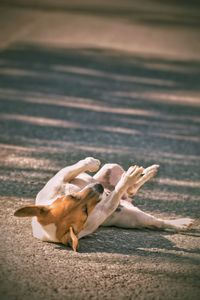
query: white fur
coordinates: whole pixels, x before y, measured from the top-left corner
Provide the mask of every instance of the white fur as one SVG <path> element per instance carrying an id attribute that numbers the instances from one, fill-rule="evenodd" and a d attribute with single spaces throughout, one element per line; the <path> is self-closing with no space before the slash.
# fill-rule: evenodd
<path id="1" fill-rule="evenodd" d="M 124 171 L 122 167 L 116 164 L 106 164 L 92 177 L 84 172 L 93 172 L 97 171 L 100 165 L 100 161 L 91 157 L 89 157 L 73 165 L 60 170 L 54 177 L 50 179 L 44 187 L 38 194 L 36 198 L 36 204 L 49 205 L 58 197 L 61 195 L 80 190 L 90 183 L 99 182 L 103 184 L 105 188 L 110 190 L 110 193 L 104 192 L 101 200 L 92 211 L 87 220 L 84 228 L 79 234 L 79 238 L 87 235 L 95 231 L 100 225 L 107 226 L 114 226 L 128 228 L 151 228 L 164 229 L 185 230 L 191 225 L 193 220 L 188 218 L 173 220 L 163 220 L 155 217 L 142 211 L 133 205 L 129 196 L 135 195 L 141 186 L 155 175 L 158 169 L 159 165 L 153 165 L 145 169 L 135 166 L 129 168 L 127 172 Z M 33 218 L 32 225 L 34 236 L 44 241 L 50 241 L 57 242 L 56 235 L 56 228 L 54 224 L 51 224 L 47 226 L 42 226 L 38 223 L 36 218 Z M 120 205 L 119 209 L 116 212 L 116 208 Z"/>
<path id="2" fill-rule="evenodd" d="M 33 236 L 43 241 L 55 242 L 59 242 L 57 238 L 56 237 L 56 228 L 55 224 L 49 224 L 45 226 L 43 226 L 38 222 L 36 217 L 34 217 L 33 219 L 32 217 L 32 222 Z"/>

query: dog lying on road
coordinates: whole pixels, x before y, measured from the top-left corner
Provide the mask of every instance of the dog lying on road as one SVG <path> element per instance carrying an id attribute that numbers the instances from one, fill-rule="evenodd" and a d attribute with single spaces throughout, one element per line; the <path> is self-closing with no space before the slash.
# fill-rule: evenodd
<path id="1" fill-rule="evenodd" d="M 171 220 L 165 220 L 157 218 L 140 210 L 132 204 L 132 198 L 143 184 L 156 175 L 159 165 L 153 165 L 147 168 L 132 166 L 125 172 L 123 168 L 117 164 L 106 164 L 98 171 L 100 165 L 100 161 L 91 157 L 88 157 L 75 164 L 61 169 L 55 176 L 50 179 L 44 187 L 38 194 L 36 198 L 36 205 L 31 205 L 20 208 L 15 212 L 15 216 L 22 217 L 33 217 L 32 224 L 33 236 L 43 241 L 56 242 L 66 244 L 71 244 L 74 251 L 76 251 L 78 246 L 78 239 L 92 233 L 101 225 L 128 228 L 172 229 L 176 231 L 184 230 L 190 227 L 193 221 L 192 219 L 186 218 Z M 93 177 L 85 172 L 97 172 Z"/>

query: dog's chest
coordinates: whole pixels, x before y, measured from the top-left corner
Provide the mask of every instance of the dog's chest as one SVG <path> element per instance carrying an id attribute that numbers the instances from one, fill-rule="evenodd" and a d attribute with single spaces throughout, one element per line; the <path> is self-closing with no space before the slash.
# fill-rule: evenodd
<path id="1" fill-rule="evenodd" d="M 64 190 L 65 195 L 80 191 L 82 189 L 89 184 L 97 182 L 96 181 L 96 180 L 86 173 L 82 173 L 77 176 L 77 177 L 72 179 L 69 183 L 66 183 Z"/>
<path id="2" fill-rule="evenodd" d="M 57 229 L 54 223 L 43 226 L 38 222 L 36 217 L 35 216 L 32 220 L 32 226 L 33 236 L 43 241 L 55 242 L 59 242 L 56 236 L 56 231 Z"/>

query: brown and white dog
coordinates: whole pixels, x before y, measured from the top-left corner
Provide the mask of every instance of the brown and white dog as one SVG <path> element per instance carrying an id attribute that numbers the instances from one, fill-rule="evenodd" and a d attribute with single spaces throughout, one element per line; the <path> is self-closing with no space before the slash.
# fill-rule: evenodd
<path id="1" fill-rule="evenodd" d="M 33 236 L 43 241 L 56 242 L 66 244 L 71 244 L 74 251 L 76 251 L 78 246 L 78 239 L 95 231 L 100 225 L 107 226 L 113 226 L 127 228 L 142 228 L 163 229 L 184 230 L 191 226 L 193 220 L 189 218 L 184 218 L 172 220 L 165 220 L 157 218 L 140 210 L 132 204 L 132 198 L 137 192 L 141 186 L 155 175 L 159 167 L 158 165 L 153 165 L 145 169 L 142 167 L 132 166 L 125 172 L 123 168 L 117 164 L 106 164 L 98 171 L 100 165 L 100 161 L 91 157 L 88 157 L 75 164 L 61 169 L 55 176 L 50 179 L 44 187 L 38 194 L 36 198 L 36 205 L 31 205 L 20 208 L 15 212 L 15 216 L 22 217 L 32 217 L 32 224 Z M 97 172 L 93 177 L 85 172 Z"/>

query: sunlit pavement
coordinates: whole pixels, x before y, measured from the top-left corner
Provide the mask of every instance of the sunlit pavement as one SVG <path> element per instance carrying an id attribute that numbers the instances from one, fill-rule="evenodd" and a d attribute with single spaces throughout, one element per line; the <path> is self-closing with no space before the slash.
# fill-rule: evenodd
<path id="1" fill-rule="evenodd" d="M 200 7 L 197 1 L 169 1 L 164 4 L 160 0 L 139 1 L 121 0 L 99 1 L 95 0 L 75 1 L 33 1 L 7 0 L 0 3 L 0 169 L 1 229 L 1 299 L 193 299 L 199 299 L 200 226 L 199 217 L 200 155 L 199 137 L 200 89 L 199 83 L 200 75 Z M 95 156 L 104 162 L 118 162 L 126 168 L 132 164 L 147 166 L 153 163 L 161 164 L 157 178 L 142 188 L 134 202 L 144 210 L 162 218 L 189 217 L 196 219 L 189 233 L 182 234 L 109 228 L 101 229 L 91 236 L 80 241 L 79 253 L 75 254 L 68 248 L 35 240 L 31 234 L 30 220 L 13 218 L 13 210 L 26 203 L 33 203 L 35 195 L 45 183 L 57 170 L 86 156 Z"/>

